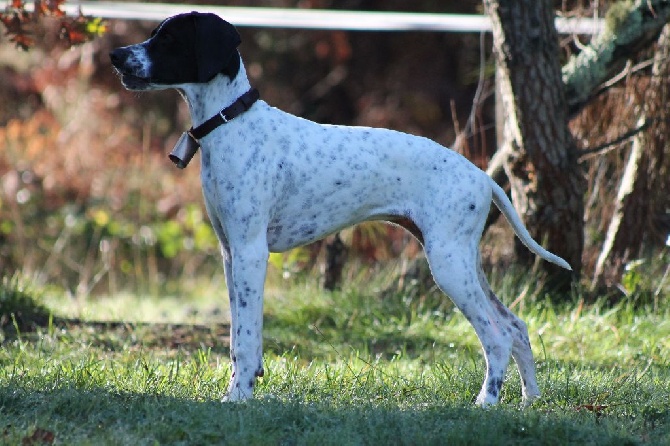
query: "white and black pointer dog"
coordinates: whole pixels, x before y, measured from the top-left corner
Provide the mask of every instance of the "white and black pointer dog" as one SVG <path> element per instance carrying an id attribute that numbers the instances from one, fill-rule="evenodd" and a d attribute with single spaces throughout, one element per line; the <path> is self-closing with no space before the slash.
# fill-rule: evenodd
<path id="1" fill-rule="evenodd" d="M 542 248 L 531 237 L 503 191 L 483 172 L 462 156 L 430 140 L 392 130 L 319 124 L 280 111 L 263 102 L 251 87 L 237 49 L 241 39 L 233 26 L 215 15 L 193 12 L 168 18 L 142 43 L 116 49 L 109 55 L 126 88 L 132 90 L 179 89 L 188 104 L 194 128 L 184 137 L 190 153 L 201 147 L 201 177 L 206 208 L 221 245 L 231 308 L 231 346 L 232 374 L 225 399 L 231 401 L 251 398 L 257 377 L 263 376 L 262 345 L 263 293 L 269 252 L 281 252 L 313 241 L 362 221 L 382 220 L 403 226 L 422 243 L 435 281 L 472 324 L 483 347 L 486 363 L 486 376 L 476 402 L 485 406 L 497 403 L 510 356 L 514 358 L 521 376 L 523 401 L 527 404 L 540 395 L 526 324 L 503 305 L 490 288 L 480 264 L 479 243 L 491 201 L 502 211 L 517 235 L 530 250 L 546 260 L 569 270 L 568 262 Z M 183 167 L 189 160 L 175 153 L 175 161 Z"/>

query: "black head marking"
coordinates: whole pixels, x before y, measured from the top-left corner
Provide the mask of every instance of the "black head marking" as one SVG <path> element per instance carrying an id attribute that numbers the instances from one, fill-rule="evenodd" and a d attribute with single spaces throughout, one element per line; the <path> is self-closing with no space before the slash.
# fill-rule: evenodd
<path id="1" fill-rule="evenodd" d="M 150 76 L 151 82 L 165 84 L 192 83 L 207 83 L 219 73 L 227 74 L 232 80 L 237 74 L 241 65 L 237 47 L 242 41 L 234 26 L 214 14 L 192 12 L 174 16 L 165 20 L 152 31 L 150 39 L 146 42 L 148 55 L 151 61 Z"/>
<path id="2" fill-rule="evenodd" d="M 196 51 L 199 82 L 209 82 L 217 73 L 222 73 L 233 79 L 238 73 L 240 66 L 240 59 L 237 49 L 242 40 L 234 26 L 214 14 L 206 14 L 192 13 L 195 21 L 196 33 Z"/>

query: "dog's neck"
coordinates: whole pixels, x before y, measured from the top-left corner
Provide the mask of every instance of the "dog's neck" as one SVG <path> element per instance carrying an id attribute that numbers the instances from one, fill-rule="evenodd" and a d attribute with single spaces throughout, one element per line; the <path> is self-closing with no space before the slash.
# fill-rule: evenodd
<path id="1" fill-rule="evenodd" d="M 240 68 L 236 77 L 231 80 L 227 75 L 219 74 L 207 83 L 196 83 L 184 84 L 178 88 L 188 104 L 193 127 L 197 127 L 205 121 L 218 113 L 224 108 L 229 106 L 250 89 L 250 84 L 244 66 L 240 62 Z"/>

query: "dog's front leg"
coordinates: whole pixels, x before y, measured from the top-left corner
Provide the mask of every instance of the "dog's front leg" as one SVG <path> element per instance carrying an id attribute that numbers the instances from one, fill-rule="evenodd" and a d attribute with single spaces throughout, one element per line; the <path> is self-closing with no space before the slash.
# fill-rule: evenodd
<path id="1" fill-rule="evenodd" d="M 231 312 L 231 351 L 232 373 L 227 393 L 224 400 L 229 401 L 236 401 L 250 398 L 253 394 L 253 390 L 257 377 L 263 376 L 262 349 L 263 296 L 268 254 L 267 244 L 262 241 L 231 250 L 225 260 L 226 279 L 229 292 Z"/>

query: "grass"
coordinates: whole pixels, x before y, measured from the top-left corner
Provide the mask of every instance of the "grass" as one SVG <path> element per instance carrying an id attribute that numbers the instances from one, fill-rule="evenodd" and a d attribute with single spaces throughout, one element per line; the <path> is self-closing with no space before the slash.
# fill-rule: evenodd
<path id="1" fill-rule="evenodd" d="M 265 358 L 266 376 L 260 380 L 254 402 L 220 404 L 229 376 L 225 330 L 226 306 L 218 284 L 186 297 L 144 298 L 128 296 L 79 302 L 54 293 L 42 295 L 40 302 L 58 311 L 48 324 L 32 332 L 5 333 L 0 350 L 0 444 L 13 444 L 557 444 L 670 444 L 670 309 L 667 303 L 656 310 L 628 302 L 612 307 L 599 304 L 585 305 L 578 300 L 562 309 L 541 300 L 518 311 L 529 325 L 543 397 L 529 409 L 521 409 L 518 373 L 510 366 L 500 406 L 484 410 L 472 405 L 483 379 L 483 361 L 474 331 L 446 301 L 433 295 L 409 301 L 398 295 L 380 298 L 375 283 L 325 294 L 309 283 L 293 283 L 290 287 L 270 284 L 266 301 Z M 91 320 L 116 319 L 133 323 L 66 323 L 58 317 L 67 316 Z M 513 302 L 517 289 L 503 283 L 497 286 L 506 302 Z"/>
<path id="2" fill-rule="evenodd" d="M 6 327 L 11 326 L 17 330 L 29 329 L 36 325 L 43 325 L 49 318 L 49 310 L 37 300 L 35 295 L 17 275 L 11 278 L 7 277 L 2 277 L 0 283 L 0 330 Z"/>

